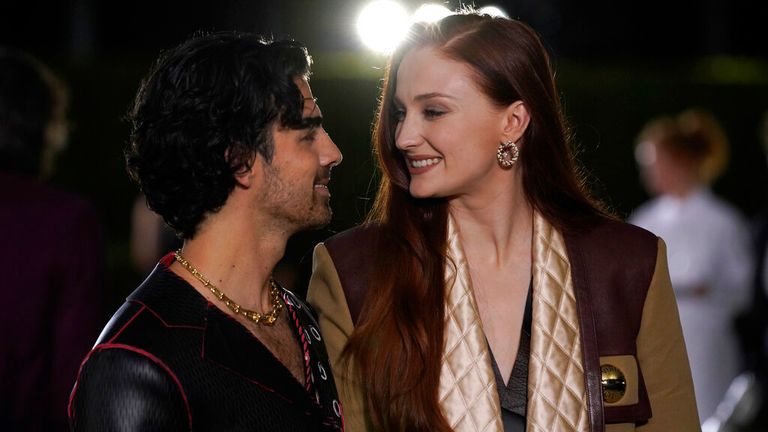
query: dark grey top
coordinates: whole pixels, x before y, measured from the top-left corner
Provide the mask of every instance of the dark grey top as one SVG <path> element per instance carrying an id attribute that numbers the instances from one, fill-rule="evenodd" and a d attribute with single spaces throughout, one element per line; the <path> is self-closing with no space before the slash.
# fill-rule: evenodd
<path id="1" fill-rule="evenodd" d="M 530 350 L 530 341 L 532 317 L 532 310 L 531 287 L 529 287 L 525 308 L 519 346 L 515 362 L 506 386 L 503 380 L 493 353 L 489 346 L 489 348 L 500 401 L 504 432 L 525 432 L 526 414 L 528 365 Z"/>

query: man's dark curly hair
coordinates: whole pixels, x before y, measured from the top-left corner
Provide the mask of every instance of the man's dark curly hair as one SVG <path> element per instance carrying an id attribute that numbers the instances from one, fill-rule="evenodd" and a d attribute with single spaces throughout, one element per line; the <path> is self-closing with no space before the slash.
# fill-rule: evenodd
<path id="1" fill-rule="evenodd" d="M 309 77 L 311 60 L 304 45 L 290 40 L 268 41 L 252 34 L 228 32 L 196 36 L 160 56 L 141 85 L 128 117 L 131 127 L 130 143 L 125 151 L 128 173 L 139 185 L 146 197 L 148 206 L 162 217 L 183 239 L 193 238 L 206 214 L 219 211 L 236 185 L 235 175 L 249 170 L 258 152 L 270 163 L 274 149 L 270 129 L 276 120 L 281 128 L 302 129 L 303 97 L 294 80 L 298 77 Z"/>

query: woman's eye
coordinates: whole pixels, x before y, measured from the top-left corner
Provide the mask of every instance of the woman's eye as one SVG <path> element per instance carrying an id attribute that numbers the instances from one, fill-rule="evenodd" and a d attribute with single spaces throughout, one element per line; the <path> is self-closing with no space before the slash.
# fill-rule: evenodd
<path id="1" fill-rule="evenodd" d="M 428 108 L 424 110 L 424 116 L 427 118 L 436 118 L 444 114 L 446 112 L 436 109 Z"/>
<path id="2" fill-rule="evenodd" d="M 397 122 L 401 122 L 405 117 L 405 110 L 401 109 L 397 109 L 395 110 L 394 110 L 392 115 L 394 120 Z"/>

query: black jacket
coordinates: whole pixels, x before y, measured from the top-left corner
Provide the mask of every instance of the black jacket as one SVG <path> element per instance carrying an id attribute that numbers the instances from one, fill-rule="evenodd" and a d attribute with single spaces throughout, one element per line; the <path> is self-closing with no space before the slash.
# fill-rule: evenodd
<path id="1" fill-rule="evenodd" d="M 132 293 L 110 321 L 82 365 L 69 405 L 70 424 L 74 431 L 194 430 L 207 431 L 342 431 L 341 409 L 319 328 L 307 305 L 287 290 L 282 292 L 287 307 L 283 311 L 294 325 L 296 339 L 284 342 L 299 344 L 305 356 L 307 385 L 303 385 L 243 326 L 210 303 L 185 281 L 167 269 L 172 261 L 172 255 L 162 261 L 139 288 Z"/>

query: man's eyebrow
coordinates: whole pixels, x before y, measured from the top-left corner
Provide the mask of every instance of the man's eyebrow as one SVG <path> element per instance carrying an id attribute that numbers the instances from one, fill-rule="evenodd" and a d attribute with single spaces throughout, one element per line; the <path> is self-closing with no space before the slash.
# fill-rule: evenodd
<path id="1" fill-rule="evenodd" d="M 322 116 L 314 116 L 312 117 L 308 117 L 302 118 L 301 122 L 297 125 L 297 129 L 303 129 L 316 128 L 321 126 L 323 121 Z"/>

